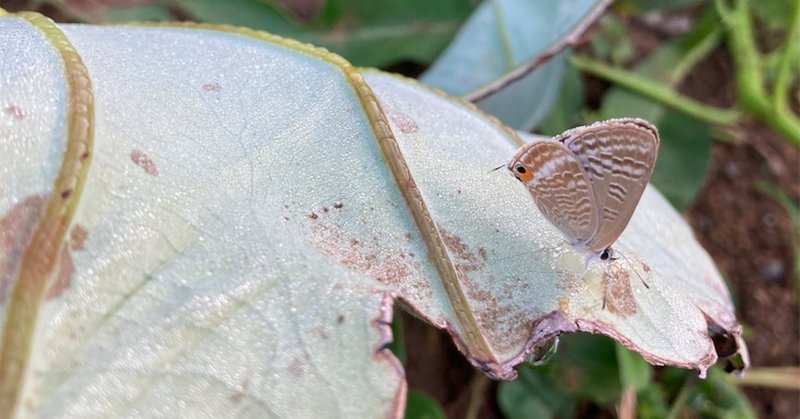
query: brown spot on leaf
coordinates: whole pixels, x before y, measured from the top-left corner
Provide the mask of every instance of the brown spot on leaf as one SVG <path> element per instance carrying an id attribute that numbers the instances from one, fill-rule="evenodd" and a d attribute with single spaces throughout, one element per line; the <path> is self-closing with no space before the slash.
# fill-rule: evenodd
<path id="1" fill-rule="evenodd" d="M 311 212 L 308 216 L 309 219 L 315 220 L 319 218 L 319 217 L 315 212 Z"/>
<path id="2" fill-rule="evenodd" d="M 450 234 L 447 230 L 439 226 L 439 231 L 446 246 L 457 259 L 456 267 L 464 271 L 475 271 L 483 268 L 484 265 L 472 251 L 468 245 L 458 236 L 454 234 Z M 484 248 L 484 253 L 486 252 Z"/>
<path id="3" fill-rule="evenodd" d="M 642 261 L 641 263 L 642 267 L 645 272 L 650 272 L 651 270 L 651 269 L 646 263 Z"/>
<path id="4" fill-rule="evenodd" d="M 343 203 L 339 202 L 335 202 L 333 205 L 333 206 L 335 209 L 339 209 L 343 208 Z"/>
<path id="5" fill-rule="evenodd" d="M 317 333 L 322 340 L 328 340 L 330 336 L 326 329 L 322 327 L 318 327 L 316 331 L 317 331 Z"/>
<path id="6" fill-rule="evenodd" d="M 288 370 L 293 376 L 297 377 L 301 377 L 305 374 L 306 370 L 306 366 L 302 360 L 298 358 L 295 358 L 292 363 L 288 366 Z"/>
<path id="7" fill-rule="evenodd" d="M 478 253 L 481 258 L 485 260 L 487 257 L 487 252 L 484 247 L 479 247 L 478 249 Z"/>
<path id="8" fill-rule="evenodd" d="M 340 236 L 339 228 L 330 227 L 321 223 L 313 233 L 313 241 L 318 249 L 324 254 L 333 258 L 349 268 L 362 273 L 383 283 L 394 284 L 401 282 L 412 274 L 412 269 L 404 252 L 400 251 L 389 254 L 382 253 L 381 248 L 383 240 L 378 234 L 367 240 L 361 240 L 354 238 L 344 238 Z"/>
<path id="9" fill-rule="evenodd" d="M 419 130 L 419 126 L 412 118 L 405 114 L 394 110 L 388 110 L 388 115 L 394 124 L 399 128 L 402 133 L 407 134 L 411 134 L 415 133 Z"/>
<path id="10" fill-rule="evenodd" d="M 158 170 L 153 160 L 148 157 L 143 151 L 137 149 L 133 149 L 130 154 L 130 158 L 133 163 L 140 167 L 148 174 L 152 176 L 158 176 Z"/>
<path id="11" fill-rule="evenodd" d="M 66 199 L 70 197 L 72 193 L 72 189 L 69 189 L 62 191 L 61 194 L 62 199 Z"/>
<path id="12" fill-rule="evenodd" d="M 412 188 L 416 188 L 416 185 L 414 180 L 413 177 L 409 177 L 407 181 L 406 182 L 406 187 L 411 189 Z"/>
<path id="13" fill-rule="evenodd" d="M 630 275 L 627 271 L 617 267 L 616 265 L 612 265 L 612 267 L 604 272 L 602 279 L 602 284 L 604 288 L 604 296 L 605 308 L 611 312 L 621 317 L 628 317 L 636 313 L 637 309 L 635 301 L 633 297 L 632 290 L 630 283 Z"/>
<path id="14" fill-rule="evenodd" d="M 208 91 L 213 91 L 217 92 L 222 90 L 222 86 L 218 83 L 214 82 L 210 83 L 207 83 L 202 86 L 203 90 Z"/>
<path id="15" fill-rule="evenodd" d="M 232 394 L 229 398 L 231 401 L 238 404 L 249 394 L 250 379 L 248 377 L 240 386 L 240 387 L 236 393 Z"/>
<path id="16" fill-rule="evenodd" d="M 567 313 L 568 311 L 570 301 L 569 297 L 564 296 L 564 297 L 559 298 L 559 308 L 562 312 Z"/>
<path id="17" fill-rule="evenodd" d="M 62 250 L 58 264 L 57 271 L 48 284 L 45 294 L 45 299 L 50 300 L 60 296 L 64 290 L 68 288 L 71 282 L 73 271 L 74 273 L 74 265 L 69 247 L 65 244 Z"/>
<path id="18" fill-rule="evenodd" d="M 25 119 L 26 116 L 22 109 L 17 106 L 13 105 L 12 105 L 5 108 L 4 112 L 12 117 L 17 120 L 21 120 Z"/>
<path id="19" fill-rule="evenodd" d="M 339 324 L 343 324 L 345 320 L 345 316 L 340 314 L 337 318 L 337 323 Z"/>
<path id="20" fill-rule="evenodd" d="M 46 195 L 32 195 L 12 207 L 0 220 L 0 259 L 0 303 L 5 302 L 10 285 L 16 274 L 20 259 L 34 229 L 46 202 Z"/>
<path id="21" fill-rule="evenodd" d="M 72 227 L 70 234 L 70 250 L 74 251 L 78 251 L 85 250 L 85 241 L 88 236 L 88 232 L 81 225 L 77 224 Z"/>

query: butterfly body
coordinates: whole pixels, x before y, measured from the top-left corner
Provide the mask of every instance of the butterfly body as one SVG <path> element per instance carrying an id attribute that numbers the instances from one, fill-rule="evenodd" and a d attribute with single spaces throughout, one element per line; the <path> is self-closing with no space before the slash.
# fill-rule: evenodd
<path id="1" fill-rule="evenodd" d="M 570 244 L 580 250 L 584 250 L 601 259 L 611 258 L 611 246 L 626 227 L 649 180 L 655 164 L 660 140 L 656 128 L 646 121 L 634 118 L 614 119 L 572 129 L 551 139 L 532 142 L 521 147 L 508 164 L 508 168 L 516 178 L 527 186 L 540 212 L 567 237 Z"/>

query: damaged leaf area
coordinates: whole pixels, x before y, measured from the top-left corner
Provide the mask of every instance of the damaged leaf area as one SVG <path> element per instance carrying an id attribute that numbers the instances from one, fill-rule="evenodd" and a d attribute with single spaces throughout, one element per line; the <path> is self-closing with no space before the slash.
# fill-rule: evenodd
<path id="1" fill-rule="evenodd" d="M 721 356 L 739 357 L 734 369 L 748 362 L 729 296 L 714 266 L 685 223 L 656 190 L 648 187 L 630 224 L 614 248 L 624 257 L 584 269 L 584 260 L 538 212 L 526 189 L 505 172 L 490 170 L 506 161 L 522 143 L 517 134 L 472 106 L 402 78 L 371 70 L 362 72 L 323 50 L 251 30 L 199 25 L 105 27 L 63 25 L 10 15 L 0 16 L 1 103 L 15 110 L 0 114 L 1 156 L 20 156 L 0 171 L 0 305 L 3 320 L 0 376 L 16 370 L 18 379 L 0 383 L 0 417 L 170 416 L 234 416 L 307 417 L 323 411 L 339 417 L 401 417 L 407 390 L 401 365 L 387 349 L 392 308 L 397 301 L 432 324 L 449 332 L 464 356 L 494 379 L 514 379 L 514 366 L 557 334 L 580 331 L 607 334 L 655 364 L 705 370 Z M 59 187 L 74 142 L 68 131 L 76 110 L 57 42 L 70 44 L 91 78 L 93 151 L 89 171 L 68 178 L 83 191 L 67 194 Z M 76 207 L 56 226 L 64 233 L 50 246 L 30 248 L 47 217 L 50 201 L 74 199 Z M 35 296 L 24 295 L 23 268 L 31 254 L 51 261 L 52 268 L 36 277 L 45 285 Z M 21 316 L 32 325 L 26 328 L 10 308 L 20 297 L 37 299 Z M 31 345 L 9 345 L 19 339 Z"/>

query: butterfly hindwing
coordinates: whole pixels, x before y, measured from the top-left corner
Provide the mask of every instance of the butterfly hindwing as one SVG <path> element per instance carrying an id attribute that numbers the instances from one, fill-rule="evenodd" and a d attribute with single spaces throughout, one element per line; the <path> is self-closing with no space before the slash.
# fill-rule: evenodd
<path id="1" fill-rule="evenodd" d="M 580 163 L 588 176 L 600 214 L 596 231 L 587 243 L 588 247 L 598 252 L 610 246 L 618 237 L 627 225 L 650 178 L 655 164 L 659 143 L 659 137 L 655 128 L 645 121 L 637 119 L 617 119 L 568 131 L 556 138 L 571 152 Z"/>

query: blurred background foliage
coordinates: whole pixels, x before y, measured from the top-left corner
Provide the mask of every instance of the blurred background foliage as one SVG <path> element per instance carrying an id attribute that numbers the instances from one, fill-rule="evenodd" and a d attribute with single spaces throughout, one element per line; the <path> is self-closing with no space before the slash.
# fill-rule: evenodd
<path id="1" fill-rule="evenodd" d="M 793 0 L 746 1 L 742 0 L 620 0 L 584 34 L 557 75 L 557 91 L 533 131 L 551 136 L 571 127 L 613 117 L 638 116 L 657 124 L 663 141 L 652 181 L 679 211 L 691 206 L 707 179 L 714 144 L 742 142 L 741 121 L 759 120 L 795 147 L 800 146 L 800 123 L 798 117 L 800 58 L 800 2 Z M 100 23 L 135 21 L 186 20 L 247 26 L 326 47 L 360 66 L 374 66 L 416 77 L 435 61 L 482 2 L 478 0 L 226 0 L 105 0 L 21 0 L 0 2 L 7 10 L 39 10 L 58 21 Z M 800 370 L 796 367 L 754 370 L 745 380 L 734 379 L 715 367 L 706 380 L 699 380 L 695 371 L 651 367 L 638 356 L 605 337 L 579 334 L 562 337 L 557 353 L 542 366 L 521 366 L 517 381 L 489 385 L 478 371 L 468 384 L 465 417 L 547 418 L 584 416 L 661 418 L 696 417 L 743 418 L 756 416 L 739 386 L 750 385 L 793 389 L 795 397 L 800 386 Z M 693 75 L 697 64 L 716 51 L 725 50 L 731 55 L 734 92 L 677 91 L 684 81 Z M 761 181 L 758 186 L 764 197 L 775 200 L 791 215 L 795 252 L 794 283 L 800 278 L 800 218 L 796 199 L 775 184 Z M 444 402 L 415 387 L 410 388 L 406 416 L 410 418 L 445 418 Z M 400 320 L 394 323 L 395 339 L 392 348 L 405 364 L 407 352 L 426 351 L 426 347 L 410 347 Z M 636 25 L 652 27 L 659 36 L 642 40 Z M 556 7 L 542 0 L 541 7 Z M 770 409 L 760 406 L 762 414 Z"/>

